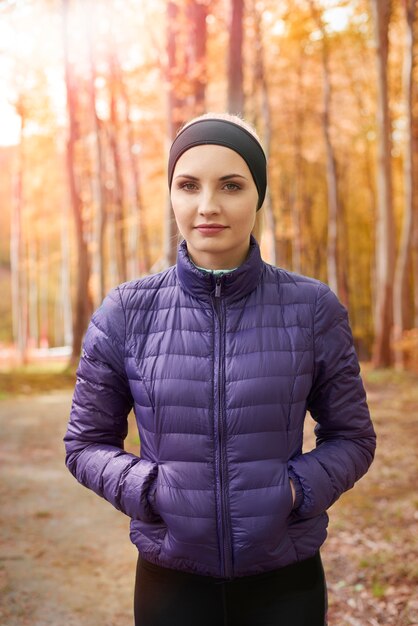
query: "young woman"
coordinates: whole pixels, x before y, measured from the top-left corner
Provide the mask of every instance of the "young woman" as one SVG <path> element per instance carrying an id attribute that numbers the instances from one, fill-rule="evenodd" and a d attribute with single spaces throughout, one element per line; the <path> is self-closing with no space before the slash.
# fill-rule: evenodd
<path id="1" fill-rule="evenodd" d="M 326 537 L 327 509 L 367 471 L 374 456 L 375 438 L 345 309 L 324 283 L 264 263 L 254 232 L 266 189 L 266 159 L 254 130 L 235 116 L 206 115 L 194 120 L 179 132 L 171 148 L 168 169 L 172 206 L 182 237 L 176 264 L 163 272 L 123 284 L 113 289 L 93 316 L 85 337 L 66 441 L 66 465 L 78 480 L 131 518 L 131 540 L 139 548 L 134 605 L 136 626 L 323 626 L 326 622 L 326 586 L 319 551 Z M 122 445 L 127 433 L 127 416 L 133 406 L 141 442 L 140 457 L 125 452 Z M 316 449 L 302 453 L 304 419 L 308 410 L 316 422 Z"/>

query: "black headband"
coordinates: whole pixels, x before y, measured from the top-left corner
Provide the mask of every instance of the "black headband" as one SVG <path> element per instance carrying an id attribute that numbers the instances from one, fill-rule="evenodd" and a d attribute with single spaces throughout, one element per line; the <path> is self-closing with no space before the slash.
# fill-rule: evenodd
<path id="1" fill-rule="evenodd" d="M 176 137 L 170 149 L 168 168 L 168 176 L 169 188 L 171 188 L 173 174 L 176 162 L 182 154 L 192 147 L 204 144 L 213 144 L 225 146 L 237 152 L 246 161 L 258 190 L 259 199 L 257 210 L 262 206 L 265 197 L 267 181 L 266 158 L 263 149 L 255 137 L 243 127 L 227 120 L 219 119 L 202 119 L 192 123 L 182 130 Z"/>

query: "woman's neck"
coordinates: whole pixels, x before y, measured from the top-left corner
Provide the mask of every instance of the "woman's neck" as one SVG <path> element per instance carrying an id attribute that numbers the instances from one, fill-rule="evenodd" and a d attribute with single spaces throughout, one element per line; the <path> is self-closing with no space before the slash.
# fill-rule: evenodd
<path id="1" fill-rule="evenodd" d="M 223 271 L 230 271 L 237 268 L 243 263 L 244 263 L 249 254 L 250 246 L 240 253 L 233 255 L 229 254 L 210 254 L 193 249 L 186 241 L 188 253 L 190 259 L 196 267 L 210 271 L 222 270 Z"/>

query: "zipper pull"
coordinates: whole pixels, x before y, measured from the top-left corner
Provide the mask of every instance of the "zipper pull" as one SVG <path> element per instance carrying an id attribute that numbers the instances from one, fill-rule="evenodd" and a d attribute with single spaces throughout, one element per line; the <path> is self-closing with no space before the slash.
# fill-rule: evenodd
<path id="1" fill-rule="evenodd" d="M 219 275 L 216 279 L 215 297 L 220 297 L 221 293 L 221 287 L 222 285 L 220 276 Z"/>

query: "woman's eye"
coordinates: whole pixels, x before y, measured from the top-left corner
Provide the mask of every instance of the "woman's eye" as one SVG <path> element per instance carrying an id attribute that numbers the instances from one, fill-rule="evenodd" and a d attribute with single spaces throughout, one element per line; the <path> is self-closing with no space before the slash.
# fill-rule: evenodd
<path id="1" fill-rule="evenodd" d="M 234 183 L 230 182 L 232 183 L 226 183 L 224 187 L 227 191 L 232 191 L 239 190 L 240 188 L 238 184 Z"/>
<path id="2" fill-rule="evenodd" d="M 182 189 L 186 191 L 193 191 L 197 188 L 195 183 L 189 182 L 185 182 L 180 184 L 180 189 Z"/>

